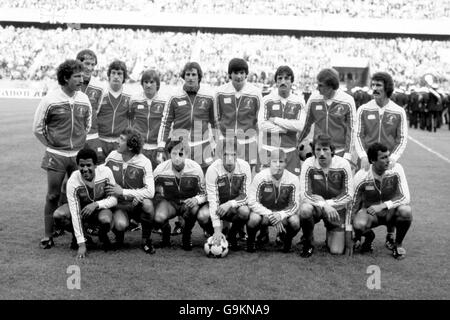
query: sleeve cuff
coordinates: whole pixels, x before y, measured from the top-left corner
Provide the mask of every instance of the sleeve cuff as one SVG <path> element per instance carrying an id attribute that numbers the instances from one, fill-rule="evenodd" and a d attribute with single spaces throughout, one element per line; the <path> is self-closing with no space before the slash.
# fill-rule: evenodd
<path id="1" fill-rule="evenodd" d="M 158 148 L 165 148 L 166 143 L 163 141 L 162 141 L 158 143 Z"/>
<path id="2" fill-rule="evenodd" d="M 385 203 L 387 207 L 388 210 L 392 208 L 393 206 L 393 202 L 391 201 L 386 201 Z"/>
<path id="3" fill-rule="evenodd" d="M 343 158 L 350 161 L 352 157 L 351 158 L 351 154 L 347 152 L 348 153 L 344 153 Z"/>
<path id="4" fill-rule="evenodd" d="M 198 195 L 194 197 L 197 199 L 199 205 L 204 203 L 205 202 L 205 198 L 202 196 L 198 196 Z"/>
<path id="5" fill-rule="evenodd" d="M 229 200 L 229 202 L 232 208 L 234 208 L 238 207 L 238 204 L 236 200 Z"/>
<path id="6" fill-rule="evenodd" d="M 334 207 L 336 203 L 335 202 L 334 200 L 328 199 L 330 200 L 326 200 L 325 203 L 332 207 Z"/>

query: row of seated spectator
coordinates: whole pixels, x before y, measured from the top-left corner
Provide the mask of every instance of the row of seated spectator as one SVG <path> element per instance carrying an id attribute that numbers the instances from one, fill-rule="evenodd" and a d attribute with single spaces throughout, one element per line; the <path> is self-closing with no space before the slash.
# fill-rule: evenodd
<path id="1" fill-rule="evenodd" d="M 422 40 L 411 38 L 375 39 L 343 37 L 302 37 L 271 35 L 254 35 L 207 33 L 153 32 L 146 30 L 92 28 L 78 30 L 62 28 L 43 30 L 32 27 L 28 28 L 0 27 L 0 78 L 16 80 L 34 80 L 55 79 L 55 66 L 66 58 L 74 58 L 77 52 L 84 48 L 91 48 L 98 56 L 97 75 L 101 80 L 106 80 L 106 69 L 111 60 L 118 59 L 125 61 L 130 72 L 130 80 L 138 80 L 141 72 L 147 68 L 156 68 L 162 75 L 162 81 L 168 84 L 176 84 L 179 80 L 179 73 L 186 61 L 198 61 L 205 73 L 203 82 L 218 86 L 227 80 L 227 62 L 234 57 L 242 57 L 248 61 L 250 68 L 249 81 L 271 86 L 276 68 L 281 65 L 289 65 L 295 72 L 295 84 L 310 85 L 315 84 L 315 76 L 321 68 L 332 66 L 334 57 L 343 55 L 368 59 L 371 71 L 383 70 L 389 72 L 399 84 L 417 83 L 417 79 L 426 72 L 439 72 L 443 78 L 450 79 L 450 63 L 445 58 L 445 52 L 450 52 L 450 41 Z"/>
<path id="2" fill-rule="evenodd" d="M 71 9 L 94 10 L 139 11 L 178 13 L 223 14 L 242 14 L 292 16 L 320 16 L 337 15 L 350 18 L 378 18 L 401 19 L 427 19 L 446 18 L 450 17 L 450 0 L 439 1 L 431 0 L 311 0 L 307 1 L 289 0 L 160 0 L 67 0 L 63 1 L 41 0 L 0 0 L 0 8 L 28 8 L 48 10 L 64 10 Z"/>

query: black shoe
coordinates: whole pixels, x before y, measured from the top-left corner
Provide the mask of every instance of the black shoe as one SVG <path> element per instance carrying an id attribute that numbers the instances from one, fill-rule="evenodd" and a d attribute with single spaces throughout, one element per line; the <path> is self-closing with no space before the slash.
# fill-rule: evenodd
<path id="1" fill-rule="evenodd" d="M 303 258 L 307 258 L 311 257 L 314 252 L 314 247 L 313 245 L 308 243 L 304 243 L 300 255 Z"/>
<path id="2" fill-rule="evenodd" d="M 53 235 L 53 238 L 59 237 L 64 235 L 65 233 L 64 229 L 55 229 L 55 232 L 54 230 L 52 237 Z"/>
<path id="3" fill-rule="evenodd" d="M 280 245 L 284 244 L 286 236 L 287 235 L 283 232 L 284 233 L 278 233 L 275 241 L 276 245 Z"/>
<path id="4" fill-rule="evenodd" d="M 287 253 L 290 252 L 292 244 L 292 240 L 291 238 L 287 239 L 287 237 L 285 237 L 282 250 L 283 253 Z"/>
<path id="5" fill-rule="evenodd" d="M 246 251 L 250 253 L 252 253 L 256 252 L 256 246 L 254 242 L 249 243 L 248 241 L 247 244 Z"/>
<path id="6" fill-rule="evenodd" d="M 151 239 L 144 240 L 146 241 L 142 243 L 141 247 L 146 254 L 154 254 L 156 251 L 154 247 L 153 246 L 152 241 Z"/>
<path id="7" fill-rule="evenodd" d="M 175 223 L 174 228 L 172 232 L 170 233 L 173 235 L 181 235 L 183 232 L 183 228 L 180 222 L 178 221 L 176 222 Z"/>
<path id="8" fill-rule="evenodd" d="M 363 253 L 368 253 L 373 252 L 373 241 L 375 238 L 375 233 L 371 230 L 364 234 L 365 238 L 365 239 L 362 245 L 361 246 L 360 252 Z"/>
<path id="9" fill-rule="evenodd" d="M 393 234 L 387 234 L 386 237 L 385 244 L 386 248 L 390 249 L 388 250 L 393 250 L 395 245 L 394 238 Z"/>
<path id="10" fill-rule="evenodd" d="M 190 236 L 184 236 L 183 234 L 182 243 L 182 249 L 186 251 L 191 251 L 193 247 L 192 241 Z"/>
<path id="11" fill-rule="evenodd" d="M 233 251 L 239 251 L 240 249 L 240 247 L 238 243 L 237 239 L 228 239 L 229 247 L 230 250 Z"/>
<path id="12" fill-rule="evenodd" d="M 265 233 L 260 233 L 257 238 L 256 243 L 259 247 L 261 247 L 269 242 L 269 236 L 268 232 L 263 232 Z"/>
<path id="13" fill-rule="evenodd" d="M 111 250 L 116 248 L 115 247 L 115 245 L 114 247 L 108 238 L 107 240 L 103 241 L 102 242 L 101 248 L 106 252 Z"/>
<path id="14" fill-rule="evenodd" d="M 238 232 L 237 237 L 240 241 L 247 241 L 247 233 L 243 230 L 242 229 Z"/>
<path id="15" fill-rule="evenodd" d="M 71 241 L 70 248 L 72 250 L 78 250 L 79 247 L 75 236 L 73 236 Z"/>
<path id="16" fill-rule="evenodd" d="M 403 247 L 395 245 L 394 244 L 394 248 L 392 250 L 392 254 L 395 259 L 400 260 L 404 259 L 406 255 L 406 251 Z"/>
<path id="17" fill-rule="evenodd" d="M 50 238 L 45 238 L 40 240 L 40 247 L 43 249 L 49 249 L 55 245 L 53 240 L 50 236 Z"/>

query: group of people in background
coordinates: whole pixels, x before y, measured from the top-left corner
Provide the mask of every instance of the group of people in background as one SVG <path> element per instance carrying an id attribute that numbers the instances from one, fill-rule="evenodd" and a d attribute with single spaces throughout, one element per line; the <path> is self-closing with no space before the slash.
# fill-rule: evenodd
<path id="1" fill-rule="evenodd" d="M 403 240 L 412 222 L 409 189 L 403 169 L 399 162 L 407 143 L 408 126 L 405 109 L 391 100 L 395 83 L 387 72 L 375 72 L 371 78 L 372 99 L 357 109 L 354 98 L 339 87 L 339 74 L 332 68 L 323 68 L 317 75 L 317 89 L 307 100 L 291 91 L 295 78 L 292 68 L 286 65 L 279 66 L 274 73 L 276 88 L 263 97 L 261 89 L 248 82 L 249 66 L 243 58 L 233 58 L 227 63 L 228 82 L 215 88 L 202 84 L 204 72 L 198 62 L 187 62 L 180 73 L 183 83 L 169 95 L 160 92 L 161 79 L 157 70 L 145 69 L 140 79 L 142 89 L 139 94 L 129 94 L 123 89 L 129 73 L 126 64 L 120 60 L 113 60 L 107 67 L 108 86 L 104 89 L 92 75 L 98 63 L 96 54 L 88 49 L 79 52 L 75 59 L 67 59 L 57 69 L 58 87 L 43 98 L 36 111 L 33 124 L 34 134 L 46 148 L 41 166 L 47 173 L 48 187 L 44 212 L 45 237 L 39 242 L 43 249 L 54 247 L 54 238 L 67 230 L 73 234 L 71 247 L 77 250 L 77 257 L 84 258 L 92 235 L 97 234 L 104 250 L 126 246 L 125 233 L 138 221 L 142 230 L 142 250 L 150 255 L 156 252 L 152 239 L 152 230 L 161 230 L 161 247 L 171 246 L 171 220 L 178 216 L 183 250 L 193 250 L 192 231 L 196 221 L 217 245 L 226 237 L 232 250 L 240 250 L 238 235 L 246 230 L 246 251 L 254 252 L 269 241 L 269 226 L 275 227 L 283 252 L 290 252 L 293 239 L 302 228 L 301 257 L 310 257 L 315 251 L 314 225 L 323 219 L 327 230 L 326 245 L 332 254 L 344 253 L 344 231 L 348 217 L 354 229 L 354 246 L 362 252 L 372 251 L 374 236 L 372 228 L 382 224 L 387 226 L 386 245 L 396 259 L 402 259 L 406 256 Z"/>

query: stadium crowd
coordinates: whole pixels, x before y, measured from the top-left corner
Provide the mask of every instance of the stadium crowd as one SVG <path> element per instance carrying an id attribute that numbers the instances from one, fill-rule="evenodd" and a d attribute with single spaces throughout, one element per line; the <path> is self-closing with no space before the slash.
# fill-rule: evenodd
<path id="1" fill-rule="evenodd" d="M 46 0 L 0 0 L 0 7 L 19 8 L 31 8 L 47 10 L 65 10 L 70 9 L 101 10 L 150 11 L 174 13 L 223 14 L 243 14 L 291 16 L 318 16 L 337 15 L 350 18 L 379 18 L 404 19 L 428 19 L 445 18 L 450 16 L 450 1 L 414 0 L 319 0 L 306 1 L 286 0 L 275 1 L 265 0 L 220 0 L 216 1 L 202 0 L 189 1 L 185 0 L 84 0 L 77 1 L 73 0 L 57 2 Z"/>
<path id="2" fill-rule="evenodd" d="M 296 73 L 295 86 L 300 87 L 311 86 L 314 82 L 314 74 L 321 68 L 332 65 L 335 57 L 340 55 L 368 59 L 370 70 L 386 70 L 391 73 L 398 85 L 408 85 L 417 83 L 418 77 L 428 72 L 439 72 L 443 78 L 450 78 L 450 64 L 444 58 L 443 52 L 450 49 L 450 41 L 421 40 L 412 38 L 378 39 L 369 39 L 346 37 L 333 38 L 329 37 L 303 37 L 268 35 L 241 35 L 233 34 L 157 32 L 146 30 L 91 28 L 79 30 L 58 28 L 50 30 L 43 30 L 35 28 L 19 28 L 12 26 L 0 27 L 0 78 L 15 80 L 42 80 L 55 79 L 55 62 L 60 60 L 60 56 L 74 55 L 80 47 L 88 47 L 98 52 L 98 65 L 97 76 L 102 80 L 106 80 L 107 57 L 121 59 L 126 62 L 132 81 L 136 81 L 144 68 L 156 68 L 161 74 L 161 82 L 173 85 L 180 83 L 179 72 L 186 61 L 199 61 L 205 69 L 203 81 L 211 85 L 221 85 L 227 81 L 226 61 L 234 56 L 242 56 L 252 66 L 249 81 L 272 87 L 274 71 L 277 65 L 289 64 Z"/>

